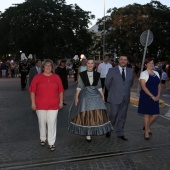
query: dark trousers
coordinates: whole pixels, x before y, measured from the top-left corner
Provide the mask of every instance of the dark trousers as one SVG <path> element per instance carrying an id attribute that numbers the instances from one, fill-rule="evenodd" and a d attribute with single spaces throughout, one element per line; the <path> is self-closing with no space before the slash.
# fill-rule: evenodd
<path id="1" fill-rule="evenodd" d="M 102 89 L 104 89 L 104 94 L 105 102 L 107 102 L 108 95 L 108 91 L 105 86 L 105 78 L 100 78 L 101 82 Z"/>
<path id="2" fill-rule="evenodd" d="M 13 69 L 11 69 L 11 77 L 14 78 L 15 76 L 15 70 Z"/>
<path id="3" fill-rule="evenodd" d="M 21 88 L 24 89 L 25 89 L 25 88 L 27 84 L 27 79 L 26 74 L 21 74 Z"/>
<path id="4" fill-rule="evenodd" d="M 77 69 L 75 70 L 73 71 L 75 71 L 74 76 L 74 80 L 76 83 L 77 79 L 78 71 Z"/>

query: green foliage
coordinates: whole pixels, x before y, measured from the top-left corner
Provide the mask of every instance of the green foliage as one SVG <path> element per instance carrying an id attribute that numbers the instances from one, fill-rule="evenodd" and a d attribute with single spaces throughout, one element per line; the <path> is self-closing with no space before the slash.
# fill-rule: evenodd
<path id="1" fill-rule="evenodd" d="M 77 53 L 81 53 L 85 50 L 90 46 L 92 42 L 91 33 L 89 33 L 87 28 L 91 18 L 94 18 L 94 15 L 90 15 L 90 12 L 82 10 L 77 4 L 73 5 L 66 5 L 65 0 L 27 0 L 21 4 L 16 4 L 15 7 L 11 7 L 4 12 L 0 16 L 0 34 L 1 38 L 0 47 L 0 55 L 10 53 L 17 54 L 21 50 L 29 55 L 29 53 L 36 54 L 40 58 L 47 58 L 66 57 L 70 57 Z"/>
<path id="2" fill-rule="evenodd" d="M 148 56 L 152 56 L 160 60 L 166 60 L 168 55 L 170 56 L 170 51 L 169 47 L 170 39 L 170 8 L 162 4 L 158 1 L 151 1 L 150 3 L 143 5 L 137 4 L 135 3 L 131 5 L 117 9 L 118 8 L 113 8 L 108 10 L 109 15 L 106 18 L 106 27 L 107 31 L 106 36 L 106 48 L 114 48 L 122 50 L 126 50 L 129 54 L 131 61 L 141 61 L 143 53 L 143 48 L 140 43 L 140 36 L 142 32 L 149 29 L 153 32 L 154 36 L 154 40 L 152 44 L 148 48 Z M 102 19 L 97 23 L 103 23 Z M 104 27 L 99 28 L 102 30 Z M 159 50 L 159 56 L 157 56 Z"/>

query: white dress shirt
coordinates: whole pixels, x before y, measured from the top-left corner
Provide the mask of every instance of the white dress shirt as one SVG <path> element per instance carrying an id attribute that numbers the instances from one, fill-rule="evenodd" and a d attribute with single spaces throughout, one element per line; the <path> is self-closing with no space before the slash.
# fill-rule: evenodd
<path id="1" fill-rule="evenodd" d="M 112 66 L 110 63 L 106 63 L 102 62 L 104 63 L 99 64 L 98 70 L 97 70 L 100 74 L 100 78 L 106 78 L 106 76 L 108 72 L 109 69 L 113 67 Z"/>
<path id="2" fill-rule="evenodd" d="M 41 72 L 41 68 L 36 66 L 36 69 L 39 75 Z"/>

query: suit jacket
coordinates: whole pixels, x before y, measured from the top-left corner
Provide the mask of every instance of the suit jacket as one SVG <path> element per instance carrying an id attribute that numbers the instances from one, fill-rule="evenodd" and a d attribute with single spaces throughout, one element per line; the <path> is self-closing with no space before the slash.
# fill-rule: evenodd
<path id="1" fill-rule="evenodd" d="M 36 68 L 36 66 L 32 68 L 31 69 L 29 73 L 29 87 L 31 83 L 33 78 L 34 78 L 34 76 L 38 74 L 38 72 Z"/>
<path id="2" fill-rule="evenodd" d="M 110 68 L 106 77 L 105 81 L 105 85 L 108 90 L 108 102 L 112 103 L 113 104 L 120 104 L 125 96 L 125 102 L 128 103 L 130 102 L 130 89 L 133 83 L 133 72 L 131 68 L 126 67 L 126 77 L 124 82 L 118 66 L 115 67 L 111 68 Z"/>

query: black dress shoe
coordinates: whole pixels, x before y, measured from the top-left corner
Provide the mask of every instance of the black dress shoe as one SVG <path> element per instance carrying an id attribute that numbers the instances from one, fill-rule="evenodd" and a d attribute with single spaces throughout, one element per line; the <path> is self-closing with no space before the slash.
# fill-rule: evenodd
<path id="1" fill-rule="evenodd" d="M 149 135 L 147 138 L 144 133 L 144 136 L 145 140 L 149 140 Z"/>
<path id="2" fill-rule="evenodd" d="M 152 132 L 149 132 L 149 135 L 152 135 Z"/>
<path id="3" fill-rule="evenodd" d="M 118 136 L 118 138 L 122 139 L 124 141 L 128 141 L 127 137 L 126 139 L 125 136 Z"/>
<path id="4" fill-rule="evenodd" d="M 111 132 L 107 132 L 106 134 L 106 138 L 110 138 L 111 136 Z"/>
<path id="5" fill-rule="evenodd" d="M 150 136 L 151 134 L 152 136 L 152 132 L 148 132 Z M 145 130 L 145 126 L 143 126 L 143 130 Z"/>
<path id="6" fill-rule="evenodd" d="M 86 139 L 87 142 L 91 142 L 93 140 L 91 139 Z"/>

